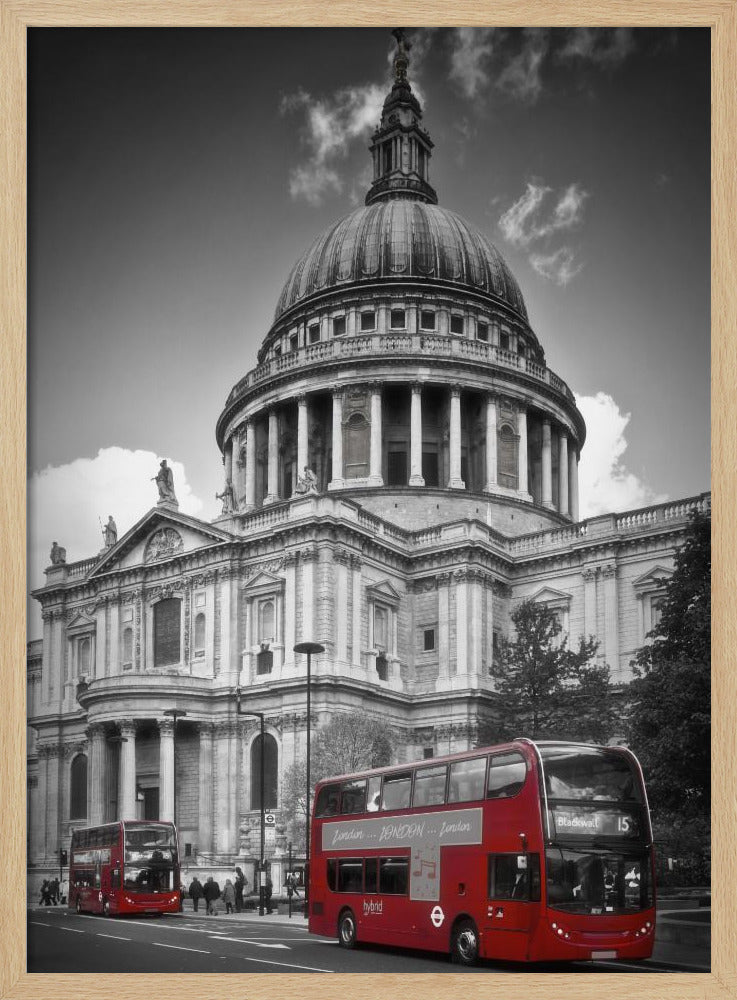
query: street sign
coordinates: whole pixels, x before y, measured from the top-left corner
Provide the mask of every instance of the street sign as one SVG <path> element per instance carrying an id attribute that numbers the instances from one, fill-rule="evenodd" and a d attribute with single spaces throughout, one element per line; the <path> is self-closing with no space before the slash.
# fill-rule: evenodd
<path id="1" fill-rule="evenodd" d="M 266 826 L 275 826 L 276 820 L 275 814 L 271 813 L 264 813 L 264 822 Z"/>

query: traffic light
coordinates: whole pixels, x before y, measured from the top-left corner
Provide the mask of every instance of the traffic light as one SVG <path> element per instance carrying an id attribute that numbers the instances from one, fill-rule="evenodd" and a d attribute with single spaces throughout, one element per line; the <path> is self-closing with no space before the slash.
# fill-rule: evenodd
<path id="1" fill-rule="evenodd" d="M 59 860 L 60 866 L 66 866 L 68 863 L 68 853 L 66 849 L 59 848 Z"/>

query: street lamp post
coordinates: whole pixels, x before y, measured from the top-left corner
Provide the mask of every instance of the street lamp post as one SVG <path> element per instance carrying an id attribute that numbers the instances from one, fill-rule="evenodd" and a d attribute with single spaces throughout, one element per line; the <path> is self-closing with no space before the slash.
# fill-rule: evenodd
<path id="1" fill-rule="evenodd" d="M 325 647 L 317 642 L 305 641 L 294 645 L 294 652 L 307 654 L 306 706 L 307 710 L 306 731 L 306 820 L 305 843 L 305 875 L 304 898 L 304 915 L 307 919 L 309 915 L 309 871 L 310 849 L 310 796 L 311 792 L 310 779 L 310 742 L 311 728 L 310 724 L 311 704 L 311 656 L 325 651 Z"/>
<path id="2" fill-rule="evenodd" d="M 164 710 L 163 715 L 173 719 L 173 802 L 173 819 L 175 826 L 177 821 L 176 810 L 176 729 L 177 719 L 184 717 L 188 714 L 185 710 L 174 709 Z"/>
<path id="3" fill-rule="evenodd" d="M 241 706 L 241 690 L 239 684 L 235 690 L 237 714 L 256 717 L 260 722 L 260 849 L 259 872 L 259 916 L 264 916 L 264 888 L 265 866 L 265 748 L 264 713 L 260 712 L 243 710 Z"/>

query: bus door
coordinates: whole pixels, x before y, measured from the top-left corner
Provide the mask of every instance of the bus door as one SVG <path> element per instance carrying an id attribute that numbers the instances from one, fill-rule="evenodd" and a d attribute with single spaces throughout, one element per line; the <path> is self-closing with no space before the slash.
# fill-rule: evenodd
<path id="1" fill-rule="evenodd" d="M 487 893 L 487 907 L 484 935 L 483 953 L 485 957 L 517 961 L 527 960 L 530 938 L 534 933 L 540 914 L 540 859 L 537 853 L 495 853 L 488 855 Z"/>

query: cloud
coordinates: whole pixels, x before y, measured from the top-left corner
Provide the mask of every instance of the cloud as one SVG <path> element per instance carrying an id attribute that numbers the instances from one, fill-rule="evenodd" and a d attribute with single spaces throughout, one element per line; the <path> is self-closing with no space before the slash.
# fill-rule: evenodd
<path id="1" fill-rule="evenodd" d="M 304 114 L 304 124 L 301 131 L 301 143 L 306 152 L 306 160 L 290 170 L 289 189 L 293 199 L 303 198 L 310 204 L 319 205 L 329 193 L 340 193 L 344 187 L 344 181 L 338 169 L 339 162 L 346 157 L 350 143 L 358 137 L 365 137 L 367 132 L 378 124 L 387 87 L 374 84 L 343 88 L 328 97 L 316 98 L 304 90 L 284 96 L 279 107 L 283 115 Z"/>
<path id="2" fill-rule="evenodd" d="M 117 525 L 119 539 L 158 501 L 158 490 L 151 478 L 157 473 L 162 456 L 149 451 L 109 447 L 100 450 L 94 458 L 79 458 L 62 466 L 50 466 L 31 476 L 28 485 L 28 529 L 27 570 L 29 591 L 45 584 L 44 570 L 49 564 L 49 554 L 53 540 L 66 549 L 68 563 L 90 558 L 100 552 L 103 542 L 100 521 L 104 524 L 111 513 Z M 167 460 L 174 474 L 175 490 L 181 512 L 203 517 L 205 504 L 193 494 L 182 463 Z M 41 637 L 40 605 L 29 598 L 28 615 L 28 638 Z"/>
<path id="3" fill-rule="evenodd" d="M 575 255 L 571 248 L 565 246 L 550 254 L 540 254 L 534 253 L 530 255 L 529 261 L 534 270 L 542 276 L 562 287 L 566 286 L 583 269 L 583 263 L 575 263 Z"/>
<path id="4" fill-rule="evenodd" d="M 569 30 L 565 44 L 558 52 L 559 60 L 578 59 L 600 65 L 614 65 L 623 61 L 633 51 L 635 46 L 632 28 L 598 28 L 582 27 Z"/>
<path id="5" fill-rule="evenodd" d="M 579 468 L 579 515 L 581 519 L 606 513 L 627 510 L 663 502 L 669 498 L 665 495 L 656 495 L 648 485 L 627 469 L 622 460 L 628 446 L 625 434 L 631 415 L 621 412 L 616 401 L 602 390 L 591 396 L 576 396 L 576 403 L 583 415 L 587 426 L 587 438 L 581 453 Z"/>
<path id="6" fill-rule="evenodd" d="M 451 80 L 469 100 L 479 96 L 481 92 L 488 88 L 490 81 L 490 65 L 493 54 L 496 28 L 470 28 L 455 28 L 451 34 L 451 62 L 449 75 Z"/>
<path id="7" fill-rule="evenodd" d="M 511 58 L 498 77 L 496 83 L 497 87 L 513 97 L 526 103 L 535 103 L 542 91 L 541 68 L 549 46 L 549 35 L 546 29 L 526 29 L 523 33 L 523 42 L 521 51 Z"/>
<path id="8" fill-rule="evenodd" d="M 530 250 L 528 261 L 537 273 L 561 286 L 567 285 L 581 270 L 584 265 L 575 262 L 575 253 L 570 246 L 555 247 L 551 244 L 556 235 L 573 229 L 580 225 L 583 217 L 583 209 L 588 193 L 575 183 L 564 189 L 551 204 L 549 196 L 554 194 L 552 188 L 544 185 L 528 182 L 525 192 L 499 217 L 498 224 L 505 239 L 513 246 Z"/>

